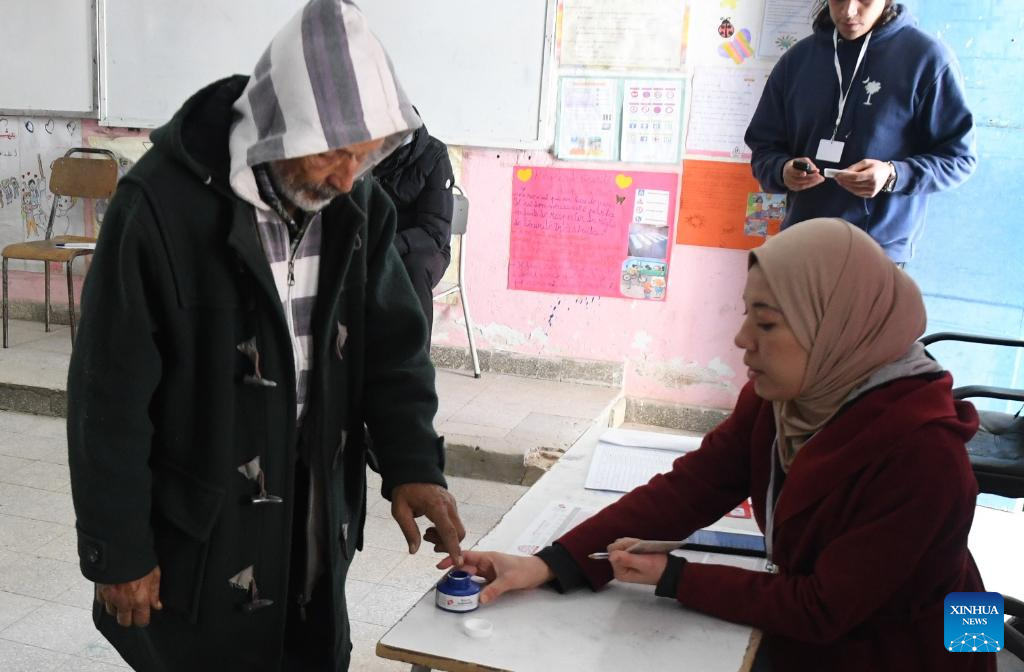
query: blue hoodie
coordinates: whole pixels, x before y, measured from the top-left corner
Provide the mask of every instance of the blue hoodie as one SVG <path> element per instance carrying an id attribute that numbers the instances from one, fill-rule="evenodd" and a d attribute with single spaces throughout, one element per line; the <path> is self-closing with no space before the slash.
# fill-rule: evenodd
<path id="1" fill-rule="evenodd" d="M 895 262 L 904 262 L 912 257 L 914 245 L 923 227 L 929 194 L 958 186 L 971 175 L 977 162 L 973 118 L 964 100 L 962 80 L 954 55 L 940 43 L 916 27 L 916 21 L 905 6 L 897 5 L 897 17 L 874 31 L 852 87 L 836 140 L 846 142 L 839 164 L 816 159 L 820 139 L 831 139 L 840 93 L 834 63 L 833 29 L 819 30 L 792 47 L 775 65 L 744 139 L 751 149 L 753 174 L 767 192 L 787 193 L 782 177 L 784 163 L 796 157 L 809 156 L 819 168 L 845 168 L 865 158 L 894 162 L 898 178 L 893 193 L 880 193 L 873 199 L 858 198 L 830 179 L 811 189 L 789 194 L 787 215 L 782 227 L 816 217 L 840 217 L 867 231 Z M 848 86 L 863 39 L 850 43 L 840 39 L 839 50 L 844 86 Z M 878 91 L 868 95 L 869 80 Z"/>

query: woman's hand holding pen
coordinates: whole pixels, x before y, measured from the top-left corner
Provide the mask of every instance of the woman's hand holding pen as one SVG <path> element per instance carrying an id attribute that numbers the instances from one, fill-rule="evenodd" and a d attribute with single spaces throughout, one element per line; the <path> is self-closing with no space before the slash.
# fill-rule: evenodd
<path id="1" fill-rule="evenodd" d="M 461 556 L 463 561 L 459 569 L 486 579 L 488 583 L 480 593 L 480 604 L 486 604 L 497 599 L 503 592 L 536 588 L 554 579 L 554 575 L 546 563 L 538 557 L 532 556 L 524 557 L 495 552 L 464 551 Z M 449 569 L 452 565 L 451 558 L 446 556 L 437 566 L 438 569 Z"/>
<path id="2" fill-rule="evenodd" d="M 608 559 L 612 566 L 615 579 L 624 582 L 649 585 L 657 585 L 665 570 L 668 559 L 668 553 L 634 553 L 626 550 L 641 541 L 634 538 L 620 538 L 608 546 L 609 555 Z"/>

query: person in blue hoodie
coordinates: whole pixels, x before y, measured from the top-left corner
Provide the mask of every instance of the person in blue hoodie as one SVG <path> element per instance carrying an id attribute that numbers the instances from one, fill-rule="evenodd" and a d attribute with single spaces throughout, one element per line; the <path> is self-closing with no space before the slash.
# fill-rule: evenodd
<path id="1" fill-rule="evenodd" d="M 840 217 L 867 231 L 895 262 L 902 264 L 911 258 L 924 223 L 929 195 L 961 185 L 973 172 L 977 162 L 973 117 L 964 98 L 962 78 L 955 57 L 946 47 L 915 26 L 917 22 L 906 7 L 891 0 L 820 0 L 814 19 L 814 33 L 792 47 L 774 67 L 744 139 L 752 151 L 752 173 L 767 192 L 788 194 L 788 211 L 782 227 L 817 217 Z"/>

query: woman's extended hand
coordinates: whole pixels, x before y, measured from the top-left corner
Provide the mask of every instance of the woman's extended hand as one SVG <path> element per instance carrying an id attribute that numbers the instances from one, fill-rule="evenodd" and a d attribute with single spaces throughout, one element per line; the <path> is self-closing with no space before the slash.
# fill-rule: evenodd
<path id="1" fill-rule="evenodd" d="M 462 564 L 459 569 L 485 578 L 489 584 L 480 592 L 480 604 L 486 604 L 494 600 L 507 591 L 532 589 L 556 578 L 546 563 L 536 556 L 517 556 L 495 552 L 463 551 L 462 556 Z M 448 569 L 452 567 L 451 557 L 446 557 L 437 565 L 438 569 Z"/>

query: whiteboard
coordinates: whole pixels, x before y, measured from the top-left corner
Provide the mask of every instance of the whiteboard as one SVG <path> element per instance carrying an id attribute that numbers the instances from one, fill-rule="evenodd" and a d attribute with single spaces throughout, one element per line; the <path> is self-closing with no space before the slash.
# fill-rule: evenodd
<path id="1" fill-rule="evenodd" d="M 554 124 L 548 112 L 552 77 L 554 16 L 546 0 L 487 1 L 473 0 L 364 0 L 358 3 L 389 53 L 406 92 L 422 114 L 432 134 L 453 145 L 534 148 L 549 144 Z M 218 78 L 237 73 L 248 74 L 277 30 L 306 3 L 302 0 L 97 0 L 99 55 L 99 123 L 112 126 L 153 127 L 165 123 L 192 93 Z"/>
<path id="2" fill-rule="evenodd" d="M 101 125 L 149 128 L 164 124 L 191 95 L 207 84 L 231 74 L 251 74 L 258 59 L 279 29 L 305 4 L 303 0 L 96 0 L 99 50 L 99 112 Z"/>
<path id="3" fill-rule="evenodd" d="M 384 44 L 407 93 L 420 112 L 431 134 L 452 145 L 496 147 L 537 147 L 549 144 L 553 129 L 550 117 L 551 105 L 554 17 L 548 13 L 547 0 L 518 0 L 502 2 L 491 0 L 363 0 L 360 4 L 372 28 Z"/>
<path id="4" fill-rule="evenodd" d="M 0 110 L 10 113 L 21 112 L 90 113 L 95 110 L 94 83 L 94 50 L 95 22 L 92 0 L 4 0 L 0 9 L 0 44 L 4 45 L 5 74 L 0 89 Z"/>

